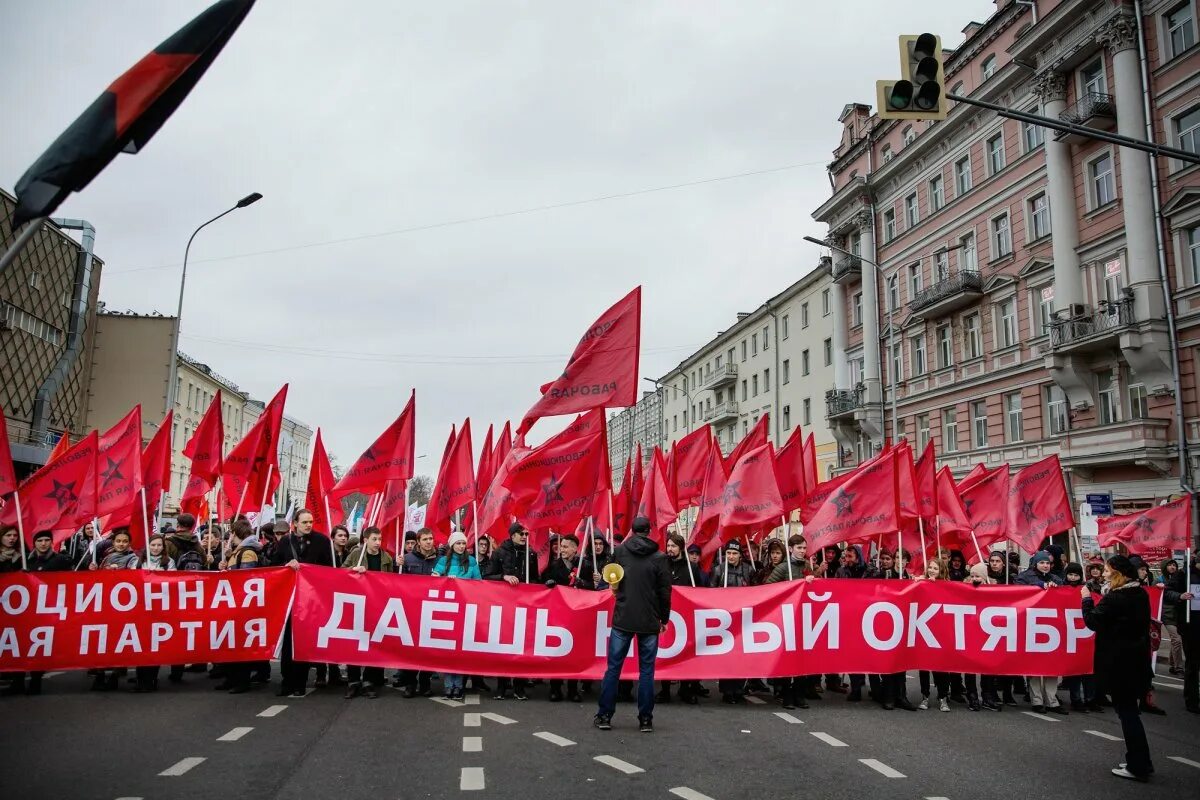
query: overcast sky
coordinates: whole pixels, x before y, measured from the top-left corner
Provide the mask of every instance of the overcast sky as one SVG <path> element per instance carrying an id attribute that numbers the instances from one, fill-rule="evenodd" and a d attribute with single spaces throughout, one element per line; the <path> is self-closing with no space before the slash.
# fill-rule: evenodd
<path id="1" fill-rule="evenodd" d="M 261 0 L 185 104 L 139 156 L 122 156 L 57 213 L 95 223 L 98 253 L 106 262 L 100 295 L 111 309 L 173 313 L 185 240 L 196 226 L 254 190 L 266 199 L 207 228 L 192 247 L 181 347 L 263 400 L 290 381 L 288 414 L 324 430 L 327 446 L 346 465 L 398 414 L 413 386 L 418 396 L 418 452 L 431 454 L 422 471 L 435 470 L 450 425 L 470 415 L 478 444 L 490 422 L 518 419 L 536 399 L 536 386 L 557 375 L 584 326 L 638 283 L 644 287 L 642 376 L 659 377 L 725 326 L 814 267 L 819 253 L 800 238 L 823 233 L 810 214 L 830 194 L 825 169 L 841 131 L 836 118 L 847 101 L 873 102 L 874 81 L 898 72 L 895 35 L 931 30 L 954 48 L 966 23 L 992 13 L 992 0 L 933 0 L 916 7 L 887 0 L 811 2 L 554 2 L 358 0 Z M 0 85 L 4 124 L 0 182 L 9 191 L 26 168 L 110 81 L 202 9 L 205 0 L 0 0 L 0 46 L 9 67 Z M 407 233 L 389 232 L 769 169 L 765 174 Z"/>

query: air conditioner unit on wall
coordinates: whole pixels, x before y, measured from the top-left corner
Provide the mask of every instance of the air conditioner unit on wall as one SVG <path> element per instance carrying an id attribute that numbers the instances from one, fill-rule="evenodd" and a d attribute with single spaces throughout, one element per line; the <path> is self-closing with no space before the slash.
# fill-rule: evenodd
<path id="1" fill-rule="evenodd" d="M 1069 309 L 1069 317 L 1074 318 L 1086 316 L 1088 312 L 1088 307 L 1084 304 L 1074 303 L 1076 304 L 1070 304 Z"/>

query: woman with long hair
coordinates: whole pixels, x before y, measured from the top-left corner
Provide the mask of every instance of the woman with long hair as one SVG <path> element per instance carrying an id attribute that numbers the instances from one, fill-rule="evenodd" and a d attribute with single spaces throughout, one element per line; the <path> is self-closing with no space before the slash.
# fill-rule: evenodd
<path id="1" fill-rule="evenodd" d="M 918 710 L 929 710 L 931 680 L 936 689 L 939 708 L 940 712 L 949 712 L 950 673 L 924 670 L 919 670 L 919 682 L 922 699 L 918 706 Z M 915 581 L 932 580 L 948 580 L 948 566 L 944 560 L 937 558 L 926 562 L 924 574 L 914 578 Z"/>
<path id="2" fill-rule="evenodd" d="M 481 576 L 478 564 L 475 558 L 467 553 L 467 538 L 461 531 L 456 531 L 448 538 L 448 549 L 445 554 L 439 558 L 433 568 L 432 575 L 464 579 L 480 580 Z M 443 675 L 444 699 L 462 700 L 464 696 L 465 675 L 461 674 L 448 674 Z"/>

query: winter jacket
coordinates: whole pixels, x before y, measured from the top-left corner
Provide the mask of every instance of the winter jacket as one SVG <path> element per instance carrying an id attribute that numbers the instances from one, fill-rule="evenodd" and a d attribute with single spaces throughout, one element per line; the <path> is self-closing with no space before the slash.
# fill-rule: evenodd
<path id="1" fill-rule="evenodd" d="M 669 560 L 669 566 L 671 578 L 671 584 L 675 586 L 692 587 L 694 577 L 695 587 L 705 587 L 706 583 L 698 566 L 685 557 Z M 689 566 L 691 575 L 689 577 Z"/>
<path id="2" fill-rule="evenodd" d="M 324 534 L 314 531 L 305 536 L 294 533 L 288 534 L 278 540 L 270 560 L 271 566 L 284 566 L 294 559 L 300 563 L 321 566 L 333 566 L 331 541 Z"/>
<path id="3" fill-rule="evenodd" d="M 360 552 L 361 554 L 361 564 L 370 570 L 364 545 L 359 544 L 352 548 L 346 555 L 342 561 L 341 568 L 349 570 L 357 567 L 360 563 Z M 379 553 L 380 557 L 380 567 L 378 571 L 388 573 L 393 571 L 394 567 L 394 562 L 392 556 L 385 550 L 381 548 Z"/>
<path id="4" fill-rule="evenodd" d="M 415 548 L 404 556 L 402 573 L 414 575 L 432 575 L 435 567 L 439 560 L 439 557 L 436 550 L 428 556 L 422 554 L 418 548 Z"/>
<path id="5" fill-rule="evenodd" d="M 450 561 L 450 554 L 439 557 L 433 568 L 432 574 L 449 577 L 478 580 L 483 578 L 477 560 L 472 556 L 466 555 L 467 563 L 465 569 L 458 557 Z"/>
<path id="6" fill-rule="evenodd" d="M 766 584 L 791 580 L 801 580 L 811 573 L 805 561 L 793 559 L 789 559 L 791 564 L 790 569 L 790 579 L 789 576 L 789 563 L 786 561 L 776 566 L 763 583 Z"/>
<path id="7" fill-rule="evenodd" d="M 20 571 L 22 567 L 21 552 L 16 548 L 9 550 L 0 552 L 0 573 Z"/>
<path id="8" fill-rule="evenodd" d="M 671 588 L 670 571 L 666 555 L 660 551 L 656 542 L 643 535 L 633 534 L 615 549 L 613 561 L 623 568 L 624 574 L 615 591 L 616 599 L 613 617 L 613 628 L 629 633 L 657 634 L 669 620 L 671 601 Z"/>
<path id="9" fill-rule="evenodd" d="M 509 576 L 517 577 L 518 581 L 531 583 L 538 582 L 540 576 L 537 553 L 533 552 L 526 546 L 516 546 L 511 538 L 499 545 L 494 551 L 490 574 L 485 575 L 484 579 L 501 580 Z"/>
<path id="10" fill-rule="evenodd" d="M 74 566 L 69 557 L 60 553 L 48 552 L 45 557 L 39 556 L 36 551 L 28 555 L 27 564 L 27 571 L 32 572 L 70 571 Z"/>
<path id="11" fill-rule="evenodd" d="M 1015 584 L 1020 585 L 1025 585 L 1036 586 L 1040 588 L 1045 588 L 1048 584 L 1057 586 L 1062 585 L 1063 581 L 1061 577 L 1057 575 L 1052 571 L 1044 574 L 1039 571 L 1036 568 L 1032 567 L 1026 569 L 1016 576 Z"/>
<path id="12" fill-rule="evenodd" d="M 1200 635 L 1200 613 L 1194 612 L 1190 624 L 1187 620 L 1187 608 L 1189 601 L 1181 599 L 1181 595 L 1189 591 L 1189 584 L 1200 585 L 1200 563 L 1193 561 L 1189 581 L 1186 571 L 1182 568 L 1178 570 L 1164 582 L 1164 610 L 1169 603 L 1172 607 L 1176 626 L 1180 631 L 1189 633 L 1194 631 Z"/>
<path id="13" fill-rule="evenodd" d="M 962 562 L 963 567 L 955 568 L 948 565 L 948 576 L 949 580 L 957 582 L 964 582 L 969 576 L 969 570 L 965 556 L 960 550 L 951 550 L 948 562 L 953 561 L 957 556 Z"/>
<path id="14" fill-rule="evenodd" d="M 572 561 L 568 562 L 559 557 L 554 558 L 540 576 L 541 582 L 550 585 L 570 587 L 589 591 L 594 590 L 593 574 L 591 562 L 585 558 L 583 564 L 579 565 L 578 555 Z M 578 575 L 574 574 L 578 566 Z"/>
<path id="15" fill-rule="evenodd" d="M 172 533 L 164 537 L 164 554 L 173 562 L 178 562 L 181 554 L 192 551 L 203 554 L 202 547 L 192 531 Z"/>
<path id="16" fill-rule="evenodd" d="M 866 577 L 877 579 L 908 580 L 908 576 L 893 568 L 886 569 L 872 565 L 867 569 Z"/>
<path id="17" fill-rule="evenodd" d="M 99 565 L 99 569 L 138 569 L 140 565 L 140 560 L 135 552 L 128 550 L 123 553 L 119 553 L 115 551 L 110 551 L 104 558 Z"/>
<path id="18" fill-rule="evenodd" d="M 715 588 L 732 588 L 745 587 L 753 585 L 754 570 L 748 562 L 742 560 L 737 566 L 727 566 L 725 562 L 719 563 L 715 566 L 710 578 L 710 587 Z"/>
<path id="19" fill-rule="evenodd" d="M 141 565 L 141 569 L 152 571 L 173 571 L 175 568 L 175 562 L 170 558 L 163 555 L 155 557 L 147 555 Z"/>
<path id="20" fill-rule="evenodd" d="M 604 540 L 601 553 L 597 554 L 593 552 L 589 552 L 586 557 L 588 563 L 592 570 L 592 588 L 596 590 L 605 590 L 609 588 L 603 580 L 602 575 L 603 568 L 612 561 L 612 552 L 606 540 Z"/>
<path id="21" fill-rule="evenodd" d="M 227 569 L 249 569 L 261 566 L 265 563 L 262 553 L 262 548 L 257 535 L 250 535 L 243 540 L 230 556 L 227 562 Z"/>
<path id="22" fill-rule="evenodd" d="M 869 570 L 869 566 L 864 560 L 861 547 L 857 545 L 853 545 L 858 557 L 857 562 L 853 567 L 849 567 L 842 565 L 838 567 L 833 577 L 840 578 L 861 578 L 868 577 Z"/>
<path id="23" fill-rule="evenodd" d="M 1150 688 L 1151 672 L 1148 665 L 1151 649 L 1149 632 L 1151 615 L 1149 596 L 1145 588 L 1132 582 L 1106 593 L 1098 605 L 1090 596 L 1082 600 L 1085 626 L 1095 632 L 1094 672 L 1107 691 L 1137 698 L 1143 697 Z"/>

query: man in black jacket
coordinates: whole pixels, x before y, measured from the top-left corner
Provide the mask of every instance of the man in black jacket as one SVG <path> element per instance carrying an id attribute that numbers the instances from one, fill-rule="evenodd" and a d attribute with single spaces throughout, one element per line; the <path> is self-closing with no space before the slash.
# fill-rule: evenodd
<path id="1" fill-rule="evenodd" d="M 558 541 L 557 557 L 553 558 L 539 577 L 548 588 L 565 587 L 577 590 L 594 591 L 591 564 L 586 558 L 580 564 L 579 541 L 575 535 L 569 534 L 560 537 Z M 563 692 L 563 679 L 556 678 L 549 681 L 549 702 L 560 702 L 564 699 Z M 567 699 L 571 702 L 582 702 L 578 680 L 573 678 L 566 681 Z"/>
<path id="2" fill-rule="evenodd" d="M 307 509 L 300 509 L 294 516 L 294 531 L 281 537 L 278 541 L 272 555 L 271 566 L 286 566 L 298 570 L 301 564 L 333 566 L 330 540 L 323 534 L 313 530 L 313 514 Z M 291 620 L 286 623 L 280 658 L 282 680 L 278 696 L 304 697 L 309 673 L 314 664 L 292 660 Z"/>
<path id="3" fill-rule="evenodd" d="M 540 576 L 537 555 L 528 546 L 529 532 L 521 523 L 515 522 L 510 525 L 508 539 L 496 548 L 490 566 L 490 573 L 483 577 L 489 580 L 501 580 L 513 585 L 538 582 Z M 499 677 L 494 699 L 515 699 L 521 701 L 527 700 L 526 689 L 528 683 L 527 679 L 519 677 L 515 678 Z"/>
<path id="4" fill-rule="evenodd" d="M 679 533 L 670 533 L 668 537 L 666 551 L 670 572 L 672 586 L 689 587 L 704 587 L 706 585 L 697 563 L 692 562 L 685 551 L 685 540 Z M 698 703 L 700 684 L 695 680 L 684 680 L 680 682 L 679 697 L 682 702 L 693 705 Z M 671 681 L 660 681 L 660 693 L 655 697 L 658 702 L 671 703 Z"/>
<path id="5" fill-rule="evenodd" d="M 670 572 L 666 557 L 659 549 L 657 543 L 648 538 L 651 528 L 650 520 L 639 516 L 633 522 L 631 536 L 616 549 L 613 560 L 624 569 L 623 579 L 613 588 L 616 599 L 612 627 L 608 641 L 607 668 L 602 684 L 598 710 L 593 722 L 596 728 L 611 731 L 611 719 L 615 709 L 618 679 L 632 641 L 636 636 L 639 662 L 638 712 L 640 732 L 653 732 L 654 676 L 659 634 L 665 631 L 670 618 L 671 591 Z"/>
<path id="6" fill-rule="evenodd" d="M 33 572 L 71 571 L 74 565 L 69 556 L 53 552 L 53 536 L 50 530 L 41 530 L 34 535 L 33 550 L 27 558 L 26 571 Z M 25 673 L 13 673 L 10 685 L 3 692 L 4 696 L 20 694 L 37 695 L 41 694 L 43 672 L 35 671 L 29 673 L 28 686 L 25 681 Z"/>
<path id="7" fill-rule="evenodd" d="M 1183 691 L 1186 711 L 1200 714 L 1200 611 L 1193 610 L 1188 620 L 1188 606 L 1193 598 L 1191 587 L 1200 584 L 1200 551 L 1192 556 L 1190 574 L 1181 569 L 1166 577 L 1164 603 L 1173 603 L 1177 629 L 1182 637 L 1184 656 Z"/>

